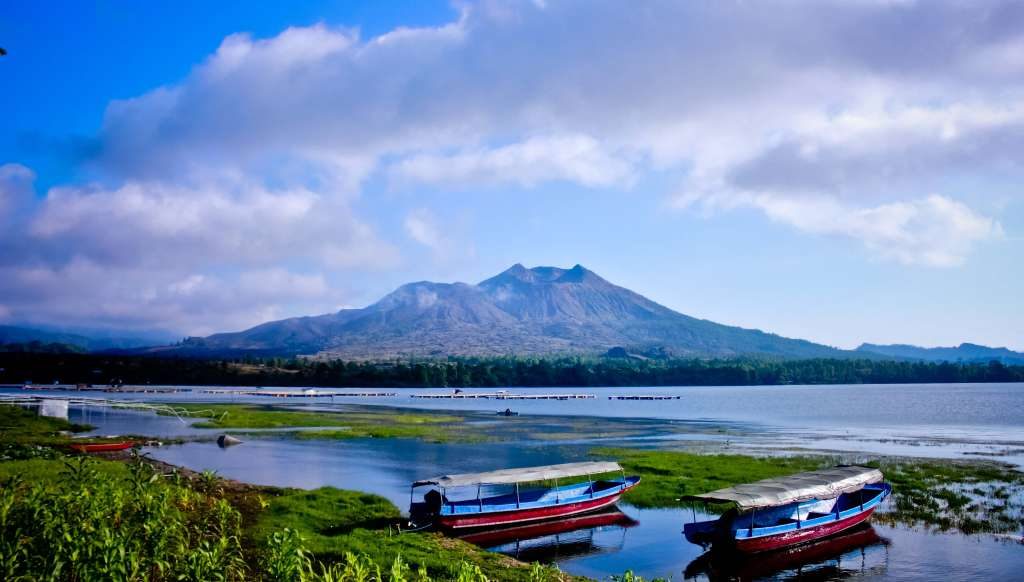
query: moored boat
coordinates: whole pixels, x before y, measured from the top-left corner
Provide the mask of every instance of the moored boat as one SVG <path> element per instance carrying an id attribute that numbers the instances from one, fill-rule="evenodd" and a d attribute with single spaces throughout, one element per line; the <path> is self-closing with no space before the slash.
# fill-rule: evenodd
<path id="1" fill-rule="evenodd" d="M 411 494 L 414 498 L 416 488 L 427 486 L 431 488 L 423 497 L 423 502 L 411 502 L 410 513 L 416 523 L 430 523 L 445 530 L 463 530 L 513 525 L 578 515 L 597 511 L 615 504 L 622 494 L 634 487 L 640 481 L 639 477 L 627 477 L 621 466 L 613 462 L 581 462 L 468 474 L 446 475 L 413 482 Z M 587 480 L 560 486 L 559 481 L 583 478 Z M 620 473 L 617 477 L 594 479 L 611 473 Z"/>
<path id="2" fill-rule="evenodd" d="M 749 553 L 780 549 L 829 537 L 866 522 L 874 511 L 891 493 L 891 485 L 884 483 L 882 473 L 876 469 L 854 466 L 841 466 L 829 469 L 814 471 L 727 488 L 699 495 L 684 497 L 687 501 L 734 504 L 733 508 L 717 519 L 686 524 L 683 531 L 687 540 L 703 546 L 712 545 Z"/>
<path id="3" fill-rule="evenodd" d="M 112 452 L 130 449 L 137 444 L 133 441 L 120 441 L 122 442 L 100 443 L 81 443 L 71 444 L 70 448 L 79 452 L 87 453 L 106 452 Z"/>

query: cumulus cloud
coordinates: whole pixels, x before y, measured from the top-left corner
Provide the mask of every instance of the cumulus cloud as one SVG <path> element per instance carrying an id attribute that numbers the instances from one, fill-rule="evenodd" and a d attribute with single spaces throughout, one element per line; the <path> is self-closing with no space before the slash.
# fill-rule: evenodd
<path id="1" fill-rule="evenodd" d="M 310 257 L 329 267 L 374 264 L 392 253 L 388 246 L 376 239 L 372 230 L 355 218 L 343 200 L 333 199 L 300 187 L 277 190 L 243 180 L 182 186 L 163 181 L 129 182 L 113 190 L 100 187 L 63 187 L 51 189 L 28 226 L 40 249 L 53 253 L 84 257 L 107 264 L 193 265 L 222 261 L 237 264 L 268 264 L 291 258 Z"/>
<path id="2" fill-rule="evenodd" d="M 476 148 L 460 151 L 449 155 L 419 154 L 408 157 L 395 164 L 391 171 L 397 179 L 449 186 L 509 183 L 527 187 L 543 182 L 564 180 L 594 187 L 628 184 L 634 167 L 629 159 L 605 150 L 600 142 L 591 137 L 582 135 L 536 136 L 519 143 L 489 148 Z"/>
<path id="3" fill-rule="evenodd" d="M 872 204 L 911 202 L 940 187 L 942 174 L 996 166 L 1020 172 L 1024 89 L 1016 72 L 1024 39 L 1024 10 L 1015 2 L 780 2 L 764 11 L 739 3 L 649 2 L 642 11 L 620 3 L 567 1 L 546 3 L 494 2 L 467 4 L 459 20 L 436 28 L 400 29 L 365 41 L 355 31 L 322 25 L 290 29 L 268 40 L 233 34 L 182 83 L 111 105 L 103 130 L 101 163 L 128 173 L 161 173 L 194 166 L 198 158 L 243 166 L 285 156 L 296 158 L 351 187 L 377 168 L 401 182 L 421 182 L 443 187 L 508 183 L 526 187 L 545 181 L 565 180 L 596 187 L 628 185 L 637 174 L 652 169 L 686 170 L 684 191 L 803 192 L 824 197 L 862 197 Z M 903 187 L 927 180 L 925 192 Z"/>
<path id="4" fill-rule="evenodd" d="M 609 0 L 509 1 L 466 3 L 457 19 L 443 26 L 398 29 L 367 39 L 356 30 L 323 24 L 289 28 L 269 38 L 233 34 L 179 82 L 109 104 L 88 165 L 101 179 L 97 185 L 70 184 L 51 190 L 24 221 L 31 241 L 6 240 L 0 265 L 28 286 L 36 275 L 58 285 L 84 284 L 89 278 L 155 282 L 144 297 L 124 289 L 137 313 L 150 297 L 194 296 L 232 272 L 316 271 L 395 262 L 395 252 L 354 209 L 366 180 L 381 175 L 393 184 L 448 188 L 565 181 L 642 196 L 630 186 L 651 171 L 679 177 L 677 206 L 714 208 L 749 207 L 805 233 L 838 235 L 860 241 L 874 257 L 934 266 L 960 265 L 976 245 L 999 235 L 1002 227 L 973 204 L 984 192 L 965 196 L 951 186 L 958 177 L 997 174 L 1007 181 L 1024 179 L 1024 81 L 1021 75 L 1024 5 L 1008 0 L 907 2 L 783 1 L 756 8 L 747 3 L 650 1 L 637 6 Z M 403 223 L 407 235 L 424 246 L 439 247 L 443 241 L 428 214 L 414 210 Z M 28 169 L 8 165 L 0 175 L 1 203 L 19 198 Z M 193 321 L 179 312 L 167 320 Z M 265 305 L 286 305 L 283 295 Z"/>
<path id="5" fill-rule="evenodd" d="M 858 240 L 878 256 L 907 264 L 922 264 L 937 267 L 950 267 L 962 264 L 974 244 L 1002 236 L 1002 228 L 997 221 L 979 214 L 964 204 L 944 196 L 932 195 L 919 199 L 881 204 L 876 206 L 855 206 L 834 197 L 803 197 L 758 193 L 732 193 L 725 195 L 692 195 L 679 197 L 679 205 L 699 205 L 705 211 L 729 210 L 740 207 L 759 209 L 773 220 L 812 234 L 841 236 Z"/>

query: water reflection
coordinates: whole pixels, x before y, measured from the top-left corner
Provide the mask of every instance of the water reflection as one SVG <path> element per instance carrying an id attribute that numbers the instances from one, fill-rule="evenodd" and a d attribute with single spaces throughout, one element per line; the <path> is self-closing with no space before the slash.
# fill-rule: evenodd
<path id="1" fill-rule="evenodd" d="M 567 519 L 508 528 L 495 529 L 472 533 L 460 537 L 487 550 L 504 554 L 523 561 L 551 563 L 565 559 L 621 550 L 624 545 L 627 530 L 640 524 L 617 509 Z"/>
<path id="2" fill-rule="evenodd" d="M 684 571 L 684 578 L 714 581 L 723 580 L 840 580 L 856 576 L 881 575 L 887 571 L 889 540 L 878 535 L 873 526 L 865 525 L 848 532 L 814 543 L 778 551 L 749 555 L 709 551 L 691 562 Z"/>

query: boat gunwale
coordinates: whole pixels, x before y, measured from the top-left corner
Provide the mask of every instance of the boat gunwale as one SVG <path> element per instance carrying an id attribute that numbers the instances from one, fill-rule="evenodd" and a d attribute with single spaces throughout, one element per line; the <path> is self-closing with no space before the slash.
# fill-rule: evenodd
<path id="1" fill-rule="evenodd" d="M 533 501 L 505 504 L 482 503 L 472 504 L 477 499 L 468 499 L 453 503 L 449 502 L 442 505 L 439 517 L 445 517 L 468 516 L 495 513 L 509 512 L 567 505 L 601 499 L 616 495 L 620 495 L 640 483 L 640 478 L 636 476 L 629 476 L 624 479 L 602 480 L 611 485 L 606 488 L 594 492 L 592 496 L 587 494 L 554 499 L 549 498 Z M 580 488 L 581 482 L 556 488 L 547 488 L 546 492 L 555 492 Z M 495 497 L 507 497 L 503 495 Z"/>

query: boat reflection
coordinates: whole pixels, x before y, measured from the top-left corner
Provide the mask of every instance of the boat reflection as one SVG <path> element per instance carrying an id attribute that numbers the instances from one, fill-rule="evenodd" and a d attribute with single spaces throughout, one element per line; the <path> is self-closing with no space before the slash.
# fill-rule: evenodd
<path id="1" fill-rule="evenodd" d="M 818 542 L 776 551 L 755 554 L 719 553 L 712 551 L 707 552 L 691 562 L 684 571 L 684 579 L 728 580 L 752 580 L 765 578 L 780 580 L 840 580 L 848 577 L 883 574 L 887 567 L 889 539 L 879 536 L 871 525 L 866 525 Z"/>
<path id="2" fill-rule="evenodd" d="M 627 529 L 640 524 L 617 509 L 565 519 L 507 528 L 479 531 L 459 537 L 487 550 L 507 555 L 523 561 L 548 563 L 568 558 L 590 555 L 622 549 Z"/>

